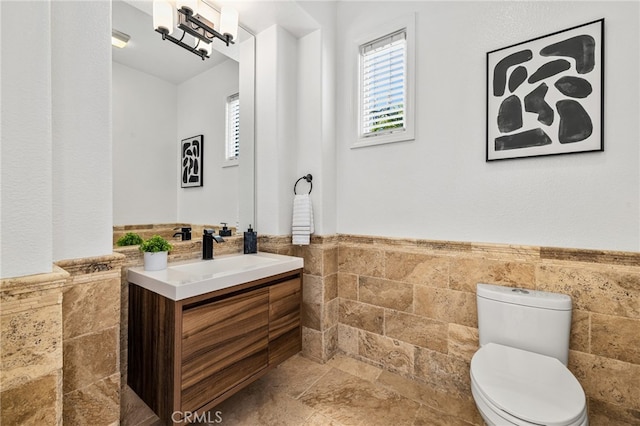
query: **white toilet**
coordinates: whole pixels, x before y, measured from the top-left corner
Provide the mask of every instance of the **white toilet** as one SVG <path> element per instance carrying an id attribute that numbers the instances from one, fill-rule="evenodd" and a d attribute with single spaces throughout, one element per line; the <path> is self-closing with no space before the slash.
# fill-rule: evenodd
<path id="1" fill-rule="evenodd" d="M 513 425 L 588 426 L 586 399 L 582 387 L 567 367 L 571 321 L 571 299 L 568 295 L 478 283 L 477 288 L 478 323 L 480 348 L 473 356 L 470 369 L 472 393 L 479 411 L 486 423 L 491 426 Z"/>

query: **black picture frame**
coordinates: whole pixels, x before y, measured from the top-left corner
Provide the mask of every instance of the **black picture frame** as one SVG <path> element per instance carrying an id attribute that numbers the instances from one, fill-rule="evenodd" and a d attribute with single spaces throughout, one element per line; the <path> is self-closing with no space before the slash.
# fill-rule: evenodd
<path id="1" fill-rule="evenodd" d="M 604 18 L 491 51 L 486 54 L 487 101 L 486 130 L 486 161 L 597 151 L 604 151 Z"/>
<path id="2" fill-rule="evenodd" d="M 203 135 L 199 135 L 181 140 L 180 150 L 181 152 L 181 172 L 180 176 L 182 188 L 197 187 L 203 186 Z"/>

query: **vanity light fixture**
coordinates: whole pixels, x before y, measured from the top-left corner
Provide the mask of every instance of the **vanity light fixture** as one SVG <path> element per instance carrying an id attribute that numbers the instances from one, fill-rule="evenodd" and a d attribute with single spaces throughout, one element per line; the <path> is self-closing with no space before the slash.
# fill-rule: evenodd
<path id="1" fill-rule="evenodd" d="M 124 48 L 127 44 L 130 38 L 130 36 L 117 30 L 113 29 L 112 30 L 112 45 L 118 48 Z"/>
<path id="2" fill-rule="evenodd" d="M 238 12 L 230 7 L 222 7 L 219 12 L 201 0 L 175 0 L 175 9 L 169 0 L 153 0 L 153 21 L 154 29 L 162 35 L 163 40 L 168 40 L 199 56 L 203 59 L 210 57 L 212 50 L 211 42 L 217 38 L 228 46 L 236 41 L 238 30 Z M 195 38 L 195 45 L 191 45 L 183 41 L 187 33 Z M 171 35 L 175 29 L 182 30 L 181 38 L 177 38 Z M 177 25 L 174 25 L 174 19 L 177 15 Z"/>

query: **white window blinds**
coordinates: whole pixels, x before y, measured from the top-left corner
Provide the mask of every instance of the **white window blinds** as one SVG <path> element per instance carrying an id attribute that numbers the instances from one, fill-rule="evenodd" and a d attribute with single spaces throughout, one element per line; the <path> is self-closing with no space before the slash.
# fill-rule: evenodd
<path id="1" fill-rule="evenodd" d="M 361 137 L 368 137 L 406 130 L 405 108 L 406 100 L 406 81 L 407 43 L 406 30 L 403 29 L 360 46 L 361 66 L 361 88 L 360 92 L 361 100 L 360 116 L 361 122 Z"/>
<path id="2" fill-rule="evenodd" d="M 227 97 L 226 114 L 226 160 L 236 160 L 239 156 L 239 94 L 235 94 Z"/>

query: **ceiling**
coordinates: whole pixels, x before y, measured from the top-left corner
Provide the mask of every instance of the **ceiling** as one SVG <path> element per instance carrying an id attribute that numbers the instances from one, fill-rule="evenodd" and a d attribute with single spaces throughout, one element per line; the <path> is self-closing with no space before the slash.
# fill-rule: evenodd
<path id="1" fill-rule="evenodd" d="M 162 36 L 153 30 L 152 16 L 146 12 L 140 6 L 148 5 L 150 10 L 151 2 L 126 2 L 122 0 L 114 0 L 112 4 L 112 28 L 129 35 L 130 39 L 126 47 L 122 49 L 112 47 L 112 60 L 116 62 L 157 77 L 174 84 L 179 84 L 227 60 L 228 56 L 213 49 L 211 57 L 203 61 L 200 57 L 166 40 L 162 40 Z M 237 57 L 237 45 L 230 45 L 229 50 L 229 56 Z M 227 49 L 223 42 L 213 41 L 215 47 L 222 49 Z M 192 36 L 187 36 L 192 40 Z"/>
<path id="2" fill-rule="evenodd" d="M 301 0 L 202 0 L 206 3 L 211 4 L 215 1 L 215 4 L 219 6 L 229 6 L 235 8 L 239 14 L 239 19 L 243 26 L 249 30 L 252 34 L 258 34 L 273 25 L 277 24 L 285 29 L 297 38 L 303 37 L 313 31 L 320 28 L 319 24 L 309 13 L 306 6 L 321 3 L 326 5 L 335 3 L 335 0 L 316 0 L 309 1 Z"/>
<path id="3" fill-rule="evenodd" d="M 238 60 L 238 44 L 226 46 L 220 41 L 215 40 L 213 44 L 214 50 L 210 58 L 204 60 L 192 53 L 162 38 L 160 34 L 154 31 L 152 20 L 152 0 L 112 0 L 112 28 L 131 36 L 130 41 L 124 49 L 112 48 L 112 57 L 113 61 L 152 75 L 174 84 L 179 84 L 231 58 Z M 203 1 L 217 9 L 226 5 L 233 7 L 238 11 L 241 25 L 238 38 L 241 42 L 275 24 L 280 25 L 297 38 L 301 37 L 318 28 L 318 24 L 296 0 L 281 0 L 273 1 L 255 0 L 247 1 L 219 0 L 214 4 L 209 0 Z"/>

